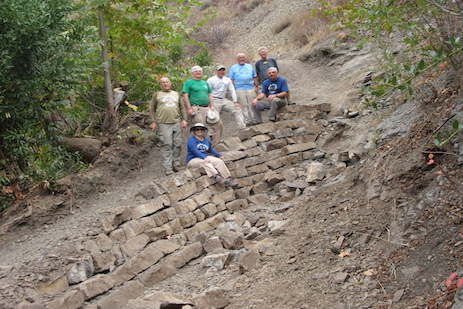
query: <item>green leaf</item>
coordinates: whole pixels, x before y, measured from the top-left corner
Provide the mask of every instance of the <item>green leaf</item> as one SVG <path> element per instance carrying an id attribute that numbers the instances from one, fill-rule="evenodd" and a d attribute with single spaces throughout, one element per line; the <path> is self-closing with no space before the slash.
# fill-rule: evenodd
<path id="1" fill-rule="evenodd" d="M 421 71 L 425 68 L 425 64 L 424 60 L 421 60 L 418 65 L 417 70 L 417 71 Z"/>
<path id="2" fill-rule="evenodd" d="M 96 7 L 98 7 L 103 6 L 103 7 L 111 3 L 112 0 L 91 0 L 91 6 Z"/>
<path id="3" fill-rule="evenodd" d="M 413 40 L 409 38 L 406 38 L 402 41 L 405 43 L 413 47 L 417 45 L 416 41 Z"/>
<path id="4" fill-rule="evenodd" d="M 375 90 L 377 91 L 372 91 L 371 94 L 378 97 L 382 96 L 385 92 L 383 91 L 385 90 Z"/>
<path id="5" fill-rule="evenodd" d="M 460 125 L 458 121 L 456 119 L 452 124 L 452 126 L 454 130 L 458 130 L 460 127 Z"/>
<path id="6" fill-rule="evenodd" d="M 444 52 L 444 46 L 440 46 L 440 47 L 437 53 L 437 57 L 441 58 Z"/>
<path id="7" fill-rule="evenodd" d="M 411 96 L 413 93 L 414 92 L 412 87 L 411 86 L 407 86 L 408 92 Z"/>

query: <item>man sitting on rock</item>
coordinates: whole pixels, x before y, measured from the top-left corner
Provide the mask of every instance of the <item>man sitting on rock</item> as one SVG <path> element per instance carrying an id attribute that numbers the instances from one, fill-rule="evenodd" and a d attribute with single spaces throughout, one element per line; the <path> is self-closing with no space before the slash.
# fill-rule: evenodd
<path id="1" fill-rule="evenodd" d="M 262 91 L 252 102 L 255 120 L 256 124 L 262 123 L 261 111 L 268 109 L 270 110 L 269 115 L 269 120 L 273 122 L 277 121 L 277 111 L 282 107 L 286 105 L 289 89 L 287 84 L 286 79 L 278 76 L 278 69 L 275 67 L 270 67 L 268 70 L 269 79 L 265 80 L 262 86 Z"/>

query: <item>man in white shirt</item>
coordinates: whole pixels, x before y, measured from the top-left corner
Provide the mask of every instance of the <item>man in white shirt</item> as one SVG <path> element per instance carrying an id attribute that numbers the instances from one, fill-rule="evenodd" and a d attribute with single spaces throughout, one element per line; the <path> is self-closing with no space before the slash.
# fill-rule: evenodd
<path id="1" fill-rule="evenodd" d="M 223 65 L 219 65 L 216 70 L 216 75 L 209 78 L 207 81 L 212 91 L 212 95 L 215 108 L 220 114 L 222 110 L 224 111 L 231 112 L 236 122 L 238 130 L 245 127 L 244 119 L 242 110 L 241 106 L 238 102 L 236 93 L 235 88 L 230 78 L 225 76 L 225 68 Z M 227 91 L 231 97 L 232 101 L 226 98 Z M 213 132 L 219 134 L 220 139 L 222 134 L 223 128 L 222 128 L 221 132 Z"/>

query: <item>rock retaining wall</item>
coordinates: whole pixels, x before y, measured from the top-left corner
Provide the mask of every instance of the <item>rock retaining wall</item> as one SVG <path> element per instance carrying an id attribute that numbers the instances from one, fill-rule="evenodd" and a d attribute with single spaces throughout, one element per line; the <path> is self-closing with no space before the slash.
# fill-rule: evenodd
<path id="1" fill-rule="evenodd" d="M 81 242 L 80 249 L 83 255 L 63 277 L 46 284 L 53 300 L 46 307 L 51 309 L 76 308 L 115 309 L 124 307 L 129 301 L 142 295 L 146 289 L 173 275 L 190 261 L 199 257 L 206 251 L 205 245 L 211 244 L 210 240 L 199 236 L 214 230 L 232 214 L 267 200 L 266 193 L 284 179 L 279 172 L 296 163 L 313 158 L 317 146 L 315 142 L 322 129 L 320 118 L 331 109 L 329 103 L 313 106 L 290 105 L 281 110 L 279 123 L 270 122 L 246 128 L 237 133 L 235 137 L 227 140 L 216 149 L 224 154 L 227 166 L 238 183 L 238 188 L 232 189 L 221 185 L 198 169 L 187 169 L 149 186 L 154 198 L 146 203 L 130 207 L 117 207 L 101 221 L 102 233 Z M 224 248 L 231 249 L 238 246 L 239 238 L 229 233 L 218 238 Z M 245 230 L 248 235 L 254 231 L 251 225 Z"/>

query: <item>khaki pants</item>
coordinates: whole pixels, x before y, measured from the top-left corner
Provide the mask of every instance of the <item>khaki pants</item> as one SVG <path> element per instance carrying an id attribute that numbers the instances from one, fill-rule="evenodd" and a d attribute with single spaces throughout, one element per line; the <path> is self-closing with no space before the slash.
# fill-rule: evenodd
<path id="1" fill-rule="evenodd" d="M 197 123 L 201 123 L 205 125 L 209 128 L 211 136 L 211 141 L 212 147 L 216 147 L 221 141 L 221 137 L 223 132 L 223 124 L 221 120 L 214 124 L 208 123 L 207 120 L 207 113 L 209 109 L 209 106 L 198 106 L 196 105 L 191 107 L 195 113 L 191 118 L 192 125 Z"/>
<path id="2" fill-rule="evenodd" d="M 180 166 L 181 147 L 183 136 L 180 122 L 176 123 L 169 124 L 165 123 L 160 123 L 158 126 L 158 132 L 157 134 L 162 144 L 162 153 L 164 161 L 163 166 L 165 170 L 170 170 L 174 167 Z"/>
<path id="3" fill-rule="evenodd" d="M 270 110 L 269 115 L 269 120 L 272 121 L 276 121 L 277 111 L 282 107 L 286 105 L 286 98 L 274 98 L 272 101 L 264 100 L 257 102 L 263 104 L 266 108 L 264 109 L 268 109 Z M 254 106 L 253 105 L 254 117 L 255 121 L 257 124 L 262 123 L 262 120 L 261 111 Z"/>
<path id="4" fill-rule="evenodd" d="M 237 95 L 239 104 L 241 105 L 244 118 L 244 122 L 248 125 L 253 123 L 254 121 L 254 113 L 252 107 L 252 102 L 256 96 L 255 90 L 254 89 L 251 89 L 247 90 L 236 90 Z"/>
<path id="5" fill-rule="evenodd" d="M 209 156 L 207 157 L 211 162 L 206 164 L 205 160 L 198 158 L 194 158 L 190 160 L 187 164 L 187 166 L 192 168 L 199 167 L 203 167 L 207 175 L 207 176 L 212 177 L 218 174 L 219 175 L 223 177 L 225 179 L 230 177 L 231 175 L 223 160 L 219 158 L 213 156 Z"/>
<path id="6" fill-rule="evenodd" d="M 243 112 L 242 108 L 238 107 L 231 101 L 227 99 L 223 98 L 224 99 L 218 98 L 214 98 L 214 105 L 215 109 L 219 112 L 219 114 L 223 111 L 227 112 L 231 112 L 234 118 L 237 125 L 238 129 L 242 129 L 246 126 L 244 120 Z"/>

